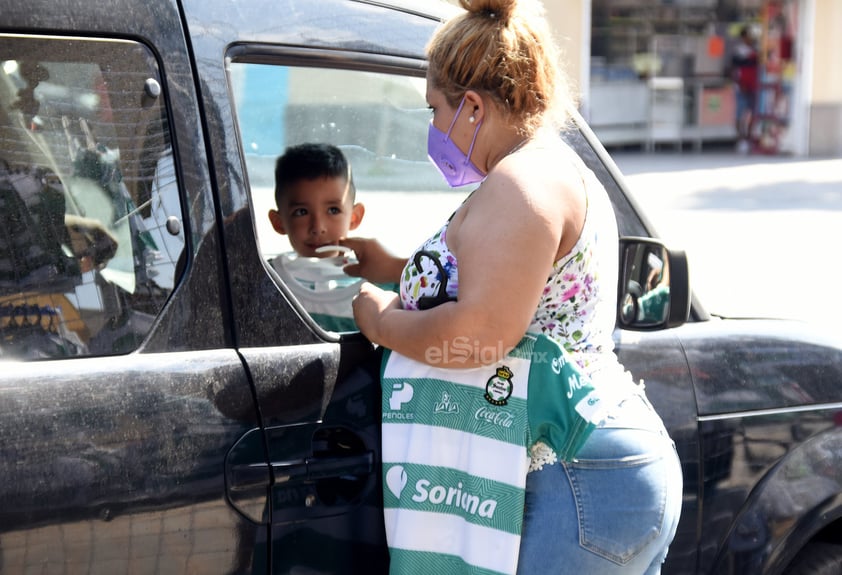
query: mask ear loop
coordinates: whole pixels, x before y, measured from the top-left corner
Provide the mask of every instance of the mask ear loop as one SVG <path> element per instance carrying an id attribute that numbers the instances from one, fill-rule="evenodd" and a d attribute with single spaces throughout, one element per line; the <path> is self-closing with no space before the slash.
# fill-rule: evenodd
<path id="1" fill-rule="evenodd" d="M 470 160 L 478 134 L 478 131 L 482 123 L 481 119 L 477 124 L 475 130 L 464 164 L 467 165 L 470 161 Z"/>
<path id="2" fill-rule="evenodd" d="M 482 124 L 482 119 L 476 125 L 474 134 L 467 154 L 465 158 L 464 165 L 468 165 L 471 157 L 478 134 L 478 130 Z M 450 140 L 450 135 L 457 119 L 465 103 L 465 98 L 464 95 L 457 109 L 446 135 L 446 140 Z"/>
<path id="3" fill-rule="evenodd" d="M 446 135 L 446 139 L 450 139 L 450 135 L 457 119 L 464 105 L 465 101 L 464 95 L 455 113 L 448 130 Z"/>

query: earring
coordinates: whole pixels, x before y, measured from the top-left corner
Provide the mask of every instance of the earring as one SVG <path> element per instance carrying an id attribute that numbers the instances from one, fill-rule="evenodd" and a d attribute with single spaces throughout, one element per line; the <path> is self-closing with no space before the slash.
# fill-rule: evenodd
<path id="1" fill-rule="evenodd" d="M 474 116 L 470 116 L 469 119 L 469 123 L 473 123 L 472 124 L 475 122 L 475 118 Z"/>

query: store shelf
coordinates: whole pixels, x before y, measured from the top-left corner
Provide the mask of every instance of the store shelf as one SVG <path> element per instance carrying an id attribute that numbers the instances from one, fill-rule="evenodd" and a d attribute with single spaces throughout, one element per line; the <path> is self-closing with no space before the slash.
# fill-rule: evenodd
<path id="1" fill-rule="evenodd" d="M 590 125 L 605 146 L 638 145 L 651 149 L 661 144 L 679 147 L 690 145 L 699 151 L 707 142 L 719 142 L 737 139 L 734 121 L 735 106 L 733 86 L 730 82 L 715 78 L 655 78 L 648 81 L 642 80 L 597 83 L 592 86 Z"/>

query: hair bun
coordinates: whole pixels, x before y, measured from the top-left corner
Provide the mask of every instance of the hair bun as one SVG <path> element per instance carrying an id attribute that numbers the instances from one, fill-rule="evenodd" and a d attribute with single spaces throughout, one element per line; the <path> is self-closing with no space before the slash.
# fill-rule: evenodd
<path id="1" fill-rule="evenodd" d="M 495 20 L 499 20 L 504 25 L 508 23 L 512 16 L 516 8 L 517 0 L 460 0 L 460 5 L 469 13 L 478 15 Z"/>

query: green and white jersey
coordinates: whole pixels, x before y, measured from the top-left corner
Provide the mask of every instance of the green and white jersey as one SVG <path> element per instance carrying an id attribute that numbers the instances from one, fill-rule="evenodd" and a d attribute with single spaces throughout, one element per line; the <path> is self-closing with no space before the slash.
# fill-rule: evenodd
<path id="1" fill-rule="evenodd" d="M 462 370 L 441 368 L 418 362 L 388 350 L 384 353 L 382 380 L 382 445 L 385 523 L 393 573 L 486 574 L 516 574 L 523 519 L 526 477 L 530 463 L 530 448 L 534 445 L 549 445 L 561 459 L 572 460 L 591 432 L 619 400 L 594 388 L 561 345 L 546 336 L 527 334 L 510 354 L 495 365 Z"/>
<path id="2" fill-rule="evenodd" d="M 530 349 L 522 345 L 500 365 L 463 370 L 434 368 L 389 351 L 384 358 L 382 415 L 384 504 L 392 573 L 455 573 L 500 574 L 515 573 L 523 518 L 525 477 L 529 463 L 526 403 Z"/>

